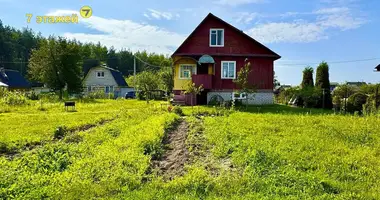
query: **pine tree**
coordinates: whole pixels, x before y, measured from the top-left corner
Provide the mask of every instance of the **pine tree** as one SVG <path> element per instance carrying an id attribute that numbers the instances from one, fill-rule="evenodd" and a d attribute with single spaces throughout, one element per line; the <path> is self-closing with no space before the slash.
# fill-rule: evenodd
<path id="1" fill-rule="evenodd" d="M 312 87 L 314 87 L 313 74 L 314 71 L 312 67 L 306 67 L 303 72 L 303 79 L 301 84 L 301 88 Z"/>
<path id="2" fill-rule="evenodd" d="M 329 71 L 329 67 L 327 63 L 325 62 L 323 62 L 319 64 L 319 65 L 316 72 L 316 81 L 315 86 L 322 91 L 322 95 L 321 96 L 320 101 L 318 104 L 318 106 L 323 108 L 332 109 L 333 105 L 332 103 L 332 99 L 330 90 Z"/>

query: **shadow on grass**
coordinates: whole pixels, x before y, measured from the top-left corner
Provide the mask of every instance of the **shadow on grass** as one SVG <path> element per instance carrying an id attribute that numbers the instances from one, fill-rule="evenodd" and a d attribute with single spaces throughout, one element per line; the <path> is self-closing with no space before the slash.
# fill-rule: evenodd
<path id="1" fill-rule="evenodd" d="M 247 110 L 245 106 L 243 106 L 238 108 L 238 110 L 242 112 L 259 113 L 263 113 L 282 114 L 318 114 L 316 115 L 325 114 L 334 114 L 333 110 L 322 109 L 310 108 L 304 108 L 287 106 L 287 105 L 274 104 L 274 105 L 248 106 Z"/>

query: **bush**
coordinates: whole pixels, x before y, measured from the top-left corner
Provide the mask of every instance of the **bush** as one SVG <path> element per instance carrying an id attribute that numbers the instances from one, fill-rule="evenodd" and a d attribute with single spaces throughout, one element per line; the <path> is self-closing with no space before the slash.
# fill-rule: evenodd
<path id="1" fill-rule="evenodd" d="M 27 105 L 28 103 L 27 99 L 24 93 L 18 92 L 5 91 L 3 90 L 0 95 L 2 96 L 1 99 L 3 102 L 4 103 L 8 105 L 15 106 L 23 105 Z"/>
<path id="2" fill-rule="evenodd" d="M 375 102 L 375 96 L 374 94 L 369 96 L 368 97 L 366 102 L 363 106 L 363 113 L 366 114 L 374 114 L 378 112 L 378 110 L 380 103 L 380 94 L 378 98 L 377 97 L 377 102 Z"/>
<path id="3" fill-rule="evenodd" d="M 57 127 L 57 128 L 54 133 L 54 139 L 61 139 L 67 134 L 68 130 L 66 127 L 67 126 L 61 126 Z"/>
<path id="4" fill-rule="evenodd" d="M 180 116 L 183 116 L 184 115 L 182 109 L 178 106 L 174 106 L 173 111 L 174 113 Z"/>
<path id="5" fill-rule="evenodd" d="M 357 112 L 361 113 L 363 109 L 363 105 L 366 104 L 367 99 L 367 95 L 364 94 L 360 92 L 358 92 L 349 97 L 347 103 L 347 111 L 353 113 L 356 111 L 359 111 Z"/>

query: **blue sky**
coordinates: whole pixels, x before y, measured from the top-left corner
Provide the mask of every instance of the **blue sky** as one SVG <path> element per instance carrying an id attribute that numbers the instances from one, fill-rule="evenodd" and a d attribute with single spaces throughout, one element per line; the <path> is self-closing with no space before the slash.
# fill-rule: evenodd
<path id="1" fill-rule="evenodd" d="M 0 0 L 0 18 L 4 24 L 20 28 L 27 26 L 46 36 L 51 34 L 73 38 L 86 42 L 95 42 L 99 41 L 104 45 L 113 46 L 117 49 L 126 48 L 134 51 L 146 49 L 151 52 L 171 54 L 210 11 L 240 29 L 281 55 L 281 59 L 275 62 L 276 75 L 282 84 L 298 85 L 301 81 L 303 67 L 309 65 L 315 68 L 320 61 L 330 62 L 330 81 L 338 82 L 353 81 L 380 82 L 380 74 L 372 71 L 380 62 L 380 2 L 376 0 L 211 0 L 173 1 L 165 0 L 146 0 L 134 1 L 110 0 L 106 1 L 102 0 L 81 1 L 75 0 L 58 1 Z M 90 5 L 93 10 L 93 16 L 88 19 L 79 19 L 80 24 L 38 24 L 34 21 L 37 15 L 70 15 L 78 12 L 83 5 Z M 336 63 L 338 61 L 364 60 L 362 59 L 374 59 L 360 62 Z M 31 23 L 27 23 L 26 13 L 34 14 Z"/>

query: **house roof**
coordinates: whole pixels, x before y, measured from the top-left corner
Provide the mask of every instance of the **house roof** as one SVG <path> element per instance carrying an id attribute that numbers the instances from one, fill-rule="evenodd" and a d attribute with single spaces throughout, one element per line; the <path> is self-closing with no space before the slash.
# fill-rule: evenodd
<path id="1" fill-rule="evenodd" d="M 277 59 L 281 58 L 282 57 L 264 45 L 254 39 L 250 36 L 245 33 L 232 25 L 226 22 L 220 18 L 216 16 L 211 13 L 209 13 L 203 20 L 193 31 L 184 41 L 171 56 L 178 55 L 180 54 L 177 54 L 180 48 L 193 36 L 196 31 L 201 25 L 205 23 L 208 18 L 213 18 L 217 20 L 226 25 L 237 32 L 241 34 L 245 37 L 252 41 L 256 44 L 269 51 L 273 55 L 265 55 L 268 57 L 273 57 Z M 256 53 L 255 55 L 257 56 Z"/>
<path id="2" fill-rule="evenodd" d="M 0 82 L 1 82 L 7 85 L 11 88 L 30 88 L 30 84 L 18 71 L 9 69 L 0 69 Z"/>
<path id="3" fill-rule="evenodd" d="M 376 67 L 375 68 L 376 71 L 380 71 L 380 64 Z"/>
<path id="4" fill-rule="evenodd" d="M 106 69 L 108 69 L 111 73 L 115 80 L 118 85 L 119 86 L 128 87 L 128 85 L 125 80 L 121 72 L 115 69 L 109 67 L 105 65 L 100 65 L 102 66 L 97 66 L 95 67 L 100 67 Z M 89 70 L 86 75 L 87 77 L 87 75 L 90 70 Z M 93 68 L 95 68 L 94 66 Z"/>

